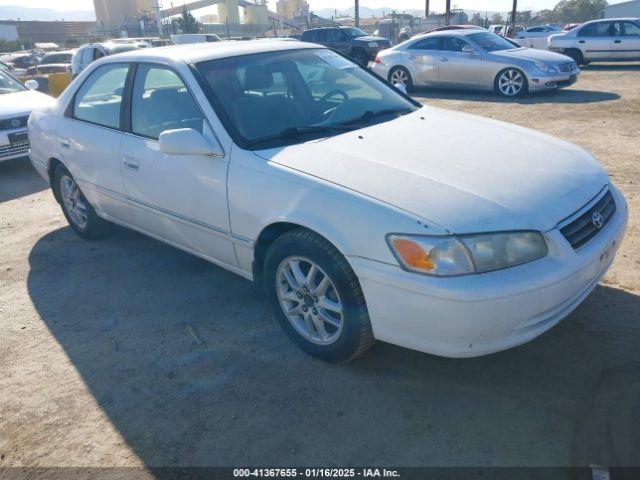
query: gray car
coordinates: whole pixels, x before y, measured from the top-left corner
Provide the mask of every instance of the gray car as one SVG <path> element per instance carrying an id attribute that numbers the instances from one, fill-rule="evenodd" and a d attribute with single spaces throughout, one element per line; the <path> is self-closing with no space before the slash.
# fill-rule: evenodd
<path id="1" fill-rule="evenodd" d="M 373 71 L 393 84 L 401 84 L 408 88 L 416 86 L 473 89 L 492 91 L 507 97 L 515 97 L 524 94 L 560 88 L 575 83 L 580 72 L 578 65 L 573 59 L 557 53 L 520 47 L 509 40 L 488 31 L 467 30 L 437 32 L 421 35 L 379 53 L 374 62 Z"/>

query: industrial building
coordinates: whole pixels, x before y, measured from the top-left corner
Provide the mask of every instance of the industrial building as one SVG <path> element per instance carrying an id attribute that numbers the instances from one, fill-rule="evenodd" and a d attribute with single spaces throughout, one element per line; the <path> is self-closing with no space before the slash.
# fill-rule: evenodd
<path id="1" fill-rule="evenodd" d="M 633 0 L 624 2 L 605 6 L 604 17 L 607 18 L 621 18 L 625 17 L 640 18 L 640 0 Z"/>
<path id="2" fill-rule="evenodd" d="M 309 14 L 309 3 L 305 0 L 278 0 L 276 4 L 276 12 L 283 17 L 291 19 L 298 18 L 308 18 Z"/>
<path id="3" fill-rule="evenodd" d="M 42 21 L 3 21 L 0 21 L 0 31 L 5 31 L 9 32 L 13 38 L 5 38 L 8 39 L 16 39 L 15 34 L 22 41 L 30 43 L 48 42 L 52 42 L 63 46 L 84 41 L 91 36 L 91 32 L 96 28 L 96 22 Z"/>
<path id="4" fill-rule="evenodd" d="M 94 0 L 94 5 L 97 22 L 101 27 L 108 28 L 116 28 L 129 21 L 137 18 L 143 13 L 152 14 L 155 10 L 155 0 Z"/>

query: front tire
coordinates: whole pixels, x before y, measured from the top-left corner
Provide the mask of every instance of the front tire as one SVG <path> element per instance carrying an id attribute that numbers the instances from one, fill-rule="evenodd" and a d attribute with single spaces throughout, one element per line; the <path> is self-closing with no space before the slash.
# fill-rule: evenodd
<path id="1" fill-rule="evenodd" d="M 334 246 L 318 234 L 301 228 L 286 233 L 274 241 L 267 252 L 264 269 L 264 286 L 274 313 L 284 331 L 297 346 L 310 355 L 328 362 L 348 362 L 364 352 L 375 343 L 363 292 L 355 274 L 344 257 Z"/>
<path id="2" fill-rule="evenodd" d="M 364 51 L 360 50 L 355 50 L 351 55 L 354 61 L 360 65 L 366 68 L 368 66 L 369 60 L 369 56 Z"/>
<path id="3" fill-rule="evenodd" d="M 394 86 L 399 83 L 405 86 L 407 92 L 413 88 L 413 82 L 412 77 L 410 73 L 405 67 L 398 66 L 391 69 L 389 73 L 388 79 L 390 83 Z"/>
<path id="4" fill-rule="evenodd" d="M 56 196 L 62 208 L 64 214 L 72 229 L 80 236 L 87 239 L 96 239 L 104 236 L 109 232 L 111 224 L 98 216 L 94 210 L 80 190 L 75 180 L 68 170 L 60 164 L 56 168 L 54 174 L 54 185 Z"/>
<path id="5" fill-rule="evenodd" d="M 501 96 L 509 98 L 514 98 L 525 95 L 528 91 L 528 82 L 526 76 L 521 70 L 512 67 L 504 69 L 497 74 L 494 84 L 495 91 Z"/>

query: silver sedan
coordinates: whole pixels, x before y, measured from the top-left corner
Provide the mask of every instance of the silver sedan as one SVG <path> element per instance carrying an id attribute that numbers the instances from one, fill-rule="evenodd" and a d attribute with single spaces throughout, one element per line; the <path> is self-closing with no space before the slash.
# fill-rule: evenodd
<path id="1" fill-rule="evenodd" d="M 474 89 L 494 91 L 506 97 L 515 97 L 523 94 L 560 88 L 575 83 L 580 72 L 578 66 L 570 57 L 552 52 L 519 47 L 510 41 L 489 31 L 466 30 L 436 32 L 417 36 L 396 46 L 379 53 L 373 65 L 373 71 L 395 85 L 402 84 L 408 89 L 417 86 Z"/>

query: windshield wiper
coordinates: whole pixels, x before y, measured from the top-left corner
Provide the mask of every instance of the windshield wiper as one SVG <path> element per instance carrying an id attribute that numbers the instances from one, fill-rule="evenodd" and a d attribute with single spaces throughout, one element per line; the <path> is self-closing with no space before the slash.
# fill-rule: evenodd
<path id="1" fill-rule="evenodd" d="M 276 134 L 267 136 L 248 142 L 247 146 L 254 146 L 276 140 L 296 138 L 304 135 L 318 133 L 344 132 L 353 130 L 356 126 L 344 124 L 336 124 L 332 125 L 307 125 L 288 127 Z"/>
<path id="2" fill-rule="evenodd" d="M 413 109 L 409 108 L 405 108 L 403 109 L 391 109 L 371 110 L 367 110 L 360 115 L 360 116 L 342 123 L 342 125 L 352 125 L 370 121 L 375 118 L 394 114 L 398 116 L 407 114 L 413 112 Z"/>

